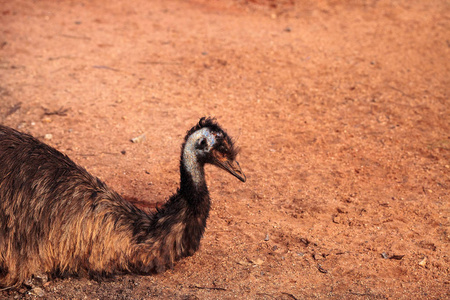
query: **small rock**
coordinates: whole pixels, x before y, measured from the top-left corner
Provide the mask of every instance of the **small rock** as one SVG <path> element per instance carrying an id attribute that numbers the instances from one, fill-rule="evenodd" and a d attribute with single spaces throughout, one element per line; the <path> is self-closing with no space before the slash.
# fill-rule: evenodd
<path id="1" fill-rule="evenodd" d="M 136 143 L 140 143 L 144 141 L 145 139 L 145 133 L 137 137 L 131 139 L 131 142 Z"/>
<path id="2" fill-rule="evenodd" d="M 245 265 L 243 266 L 250 264 L 248 262 L 241 260 L 237 262 L 237 264 L 241 265 Z"/>
<path id="3" fill-rule="evenodd" d="M 45 294 L 44 290 L 42 288 L 36 287 L 32 289 L 29 292 L 29 294 L 35 296 L 39 297 L 43 297 Z"/>
<path id="4" fill-rule="evenodd" d="M 401 259 L 406 255 L 399 255 L 395 254 L 390 256 L 385 252 L 382 252 L 381 255 L 383 259 L 402 260 Z"/>
<path id="5" fill-rule="evenodd" d="M 425 267 L 427 262 L 427 257 L 424 257 L 419 263 L 419 264 L 421 267 Z"/>
<path id="6" fill-rule="evenodd" d="M 250 261 L 255 265 L 261 265 L 264 261 L 262 259 L 258 258 L 257 259 Z"/>
<path id="7" fill-rule="evenodd" d="M 269 241 L 269 234 L 266 234 L 264 241 Z"/>
<path id="8" fill-rule="evenodd" d="M 392 256 L 388 258 L 390 259 L 397 260 L 401 260 L 405 255 L 392 255 Z"/>
<path id="9" fill-rule="evenodd" d="M 333 215 L 332 218 L 332 222 L 336 224 L 342 223 L 342 219 L 341 219 L 340 215 L 336 214 L 338 215 Z"/>
<path id="10" fill-rule="evenodd" d="M 300 238 L 300 242 L 301 242 L 306 246 L 308 246 L 311 242 L 305 238 Z"/>
<path id="11" fill-rule="evenodd" d="M 52 121 L 52 119 L 48 117 L 44 117 L 42 120 L 43 123 L 51 123 Z"/>
<path id="12" fill-rule="evenodd" d="M 45 134 L 44 137 L 44 139 L 49 140 L 50 140 L 54 137 L 53 136 L 52 134 Z"/>
<path id="13" fill-rule="evenodd" d="M 48 282 L 48 275 L 45 273 L 38 273 L 33 275 L 33 280 L 35 283 L 35 285 L 43 286 L 44 285 Z"/>
<path id="14" fill-rule="evenodd" d="M 324 273 L 325 274 L 329 272 L 320 265 L 318 265 L 318 268 L 319 272 Z"/>
<path id="15" fill-rule="evenodd" d="M 325 257 L 321 254 L 315 254 L 317 253 L 313 254 L 314 261 L 315 260 L 320 260 L 324 258 Z"/>

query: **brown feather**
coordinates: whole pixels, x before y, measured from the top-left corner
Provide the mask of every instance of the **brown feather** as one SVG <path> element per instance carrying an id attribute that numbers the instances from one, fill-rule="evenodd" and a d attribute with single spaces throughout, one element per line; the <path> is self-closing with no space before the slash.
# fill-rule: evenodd
<path id="1" fill-rule="evenodd" d="M 149 209 L 139 209 L 129 201 L 123 198 L 62 153 L 30 136 L 7 127 L 0 125 L 0 286 L 18 286 L 35 274 L 47 273 L 52 275 L 71 274 L 87 274 L 93 277 L 109 275 L 121 272 L 133 272 L 143 274 L 163 271 L 167 267 L 172 267 L 175 261 L 185 256 L 192 255 L 198 248 L 205 229 L 210 207 L 209 194 L 205 184 L 197 187 L 192 186 L 192 180 L 181 162 L 181 188 L 163 205 L 152 214 Z M 225 134 L 225 146 L 234 158 L 235 149 L 231 140 L 212 119 L 203 119 L 187 133 L 186 140 L 195 131 L 206 126 Z"/>

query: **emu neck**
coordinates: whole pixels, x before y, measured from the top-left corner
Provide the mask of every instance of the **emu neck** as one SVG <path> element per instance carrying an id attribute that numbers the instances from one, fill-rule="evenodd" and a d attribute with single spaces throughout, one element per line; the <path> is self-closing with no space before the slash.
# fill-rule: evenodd
<path id="1" fill-rule="evenodd" d="M 198 191 L 203 188 L 206 188 L 206 184 L 204 170 L 204 164 L 198 161 L 195 150 L 195 143 L 200 137 L 202 133 L 201 131 L 196 131 L 188 138 L 184 146 L 182 153 L 180 170 L 181 174 L 181 188 L 188 188 L 192 190 Z"/>

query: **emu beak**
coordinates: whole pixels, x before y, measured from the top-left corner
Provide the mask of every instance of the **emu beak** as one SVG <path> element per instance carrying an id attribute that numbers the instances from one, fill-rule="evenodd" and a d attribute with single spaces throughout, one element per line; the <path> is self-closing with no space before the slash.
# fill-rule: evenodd
<path id="1" fill-rule="evenodd" d="M 244 173 L 242 171 L 240 166 L 238 162 L 234 160 L 222 160 L 216 157 L 214 157 L 214 163 L 219 167 L 227 171 L 241 181 L 244 182 L 246 181 L 246 177 Z"/>

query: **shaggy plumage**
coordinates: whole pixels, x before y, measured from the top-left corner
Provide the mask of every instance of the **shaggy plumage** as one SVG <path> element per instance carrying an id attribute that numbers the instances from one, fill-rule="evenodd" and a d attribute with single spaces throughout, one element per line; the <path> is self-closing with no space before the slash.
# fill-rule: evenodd
<path id="1" fill-rule="evenodd" d="M 103 276 L 121 272 L 131 272 L 143 274 L 162 271 L 167 267 L 171 267 L 176 260 L 193 254 L 199 247 L 210 209 L 210 199 L 204 176 L 204 164 L 209 163 L 219 166 L 245 182 L 245 177 L 235 159 L 237 152 L 232 140 L 213 119 L 203 118 L 187 134 L 182 147 L 180 166 L 180 189 L 161 207 L 153 215 L 140 210 L 108 187 L 101 181 L 76 164 L 64 154 L 28 135 L 0 125 L 0 286 L 17 286 L 34 275 L 45 273 L 55 276 L 63 274 L 87 274 L 91 276 Z"/>

